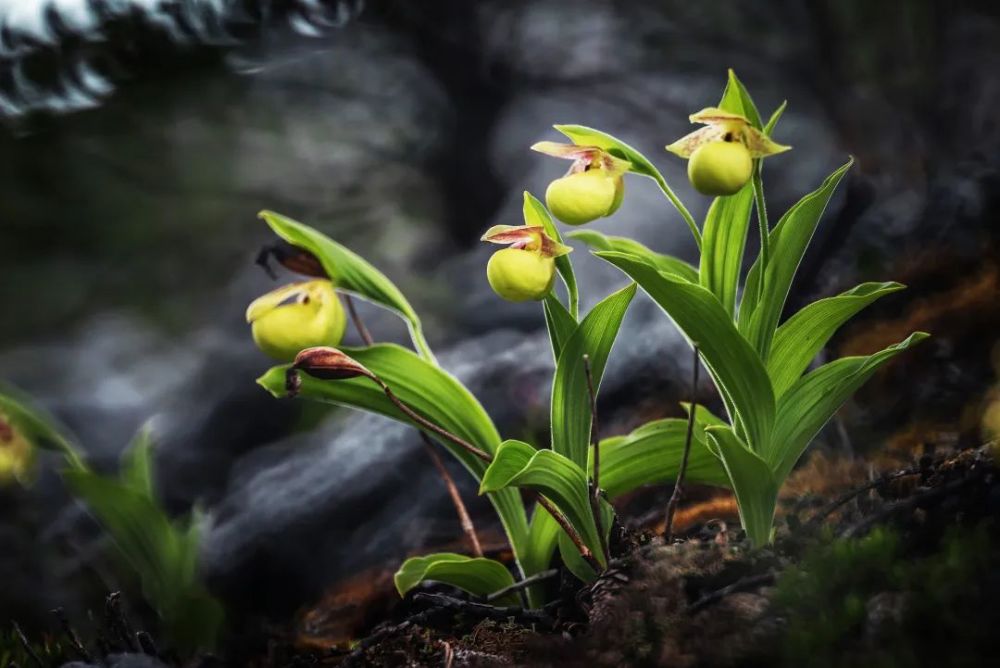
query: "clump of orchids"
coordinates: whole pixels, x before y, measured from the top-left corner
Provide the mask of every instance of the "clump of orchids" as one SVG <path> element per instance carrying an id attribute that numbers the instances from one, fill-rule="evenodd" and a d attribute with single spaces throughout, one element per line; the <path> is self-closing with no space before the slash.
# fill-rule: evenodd
<path id="1" fill-rule="evenodd" d="M 689 117 L 704 127 L 670 144 L 666 150 L 688 161 L 688 176 L 695 191 L 714 197 L 702 222 L 696 221 L 648 157 L 613 136 L 581 125 L 555 126 L 571 143 L 539 142 L 534 150 L 572 161 L 567 174 L 548 185 L 544 202 L 525 192 L 522 225 L 497 225 L 484 232 L 483 241 L 506 246 L 489 259 L 485 276 L 495 292 L 506 301 L 541 301 L 555 362 L 550 409 L 550 444 L 503 439 L 477 399 L 438 363 L 425 340 L 419 318 L 398 287 L 364 259 L 310 227 L 268 211 L 261 215 L 284 242 L 278 257 L 286 267 L 316 280 L 279 289 L 253 303 L 247 313 L 255 340 L 264 351 L 291 363 L 271 369 L 257 381 L 276 396 L 295 395 L 379 413 L 410 424 L 462 462 L 496 509 L 514 554 L 514 568 L 483 555 L 453 486 L 449 485 L 474 554 L 441 553 L 409 558 L 395 575 L 401 595 L 427 580 L 447 583 L 490 601 L 543 605 L 549 592 L 543 578 L 558 553 L 563 565 L 583 581 L 592 580 L 609 565 L 615 498 L 643 485 L 672 483 L 679 492 L 681 479 L 727 488 L 734 493 L 748 540 L 755 547 L 771 542 L 779 489 L 809 444 L 843 403 L 885 363 L 927 336 L 919 332 L 881 351 L 809 367 L 839 327 L 868 304 L 903 287 L 896 283 L 867 283 L 809 305 L 785 320 L 781 318 L 794 276 L 825 208 L 852 161 L 839 168 L 771 225 L 764 197 L 762 160 L 790 149 L 770 139 L 786 105 L 782 104 L 765 124 L 743 83 L 731 71 L 721 101 Z M 695 403 L 683 405 L 688 417 L 655 420 L 628 434 L 602 438 L 597 429 L 596 396 L 622 321 L 637 288 L 643 289 L 678 327 L 717 387 L 724 418 Z M 696 264 L 652 250 L 633 240 L 582 229 L 569 234 L 632 280 L 581 315 L 576 275 L 555 219 L 574 227 L 614 214 L 622 203 L 629 174 L 653 179 L 690 231 L 700 252 Z M 375 344 L 356 318 L 365 346 L 338 348 L 345 324 L 344 311 L 332 292 L 356 296 L 396 312 L 408 323 L 416 352 L 393 344 Z M 761 252 L 746 272 L 743 257 L 755 213 Z"/>

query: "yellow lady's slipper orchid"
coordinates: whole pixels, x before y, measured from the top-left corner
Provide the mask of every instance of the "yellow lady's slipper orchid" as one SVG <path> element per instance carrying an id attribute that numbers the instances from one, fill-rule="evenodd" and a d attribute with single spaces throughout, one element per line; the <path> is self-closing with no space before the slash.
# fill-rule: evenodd
<path id="1" fill-rule="evenodd" d="M 548 237 L 541 226 L 517 226 L 500 225 L 492 227 L 482 236 L 483 241 L 500 244 L 510 244 L 509 248 L 496 251 L 487 264 L 487 278 L 493 290 L 503 299 L 514 302 L 519 302 L 544 299 L 552 287 L 555 275 L 555 258 L 573 251 L 570 247 L 561 244 Z"/>
<path id="2" fill-rule="evenodd" d="M 12 482 L 27 482 L 33 467 L 35 449 L 33 444 L 4 413 L 0 411 L 0 487 Z"/>
<path id="3" fill-rule="evenodd" d="M 786 151 L 792 147 L 775 143 L 765 134 L 751 125 L 745 117 L 716 108 L 707 108 L 689 117 L 692 123 L 704 123 L 705 127 L 689 134 L 665 148 L 683 158 L 689 159 L 688 175 L 693 187 L 703 194 L 715 196 L 731 195 L 739 191 L 751 178 L 753 167 L 752 159 L 759 159 Z"/>
<path id="4" fill-rule="evenodd" d="M 725 196 L 735 194 L 748 182 L 752 174 L 753 164 L 748 150 L 739 142 L 716 141 L 705 144 L 696 149 L 689 159 L 688 174 L 690 182 L 697 191 L 705 195 L 714 196 Z"/>
<path id="5" fill-rule="evenodd" d="M 336 346 L 341 342 L 346 326 L 346 318 L 343 307 L 330 281 L 325 279 L 289 284 L 270 292 L 251 303 L 246 312 L 247 322 L 251 324 L 253 340 L 263 352 L 281 361 L 291 361 L 303 349 L 320 345 Z"/>
<path id="6" fill-rule="evenodd" d="M 581 146 L 570 144 L 561 144 L 546 141 L 537 143 L 530 148 L 545 154 L 573 161 L 568 173 L 564 176 L 551 182 L 546 191 L 546 206 L 555 217 L 566 224 L 579 225 L 612 215 L 620 206 L 624 195 L 624 174 L 629 170 L 629 162 L 617 158 L 597 146 Z"/>

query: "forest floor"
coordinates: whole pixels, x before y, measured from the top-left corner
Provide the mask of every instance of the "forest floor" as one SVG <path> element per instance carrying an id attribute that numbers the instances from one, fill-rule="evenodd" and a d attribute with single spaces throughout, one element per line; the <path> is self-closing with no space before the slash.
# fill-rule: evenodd
<path id="1" fill-rule="evenodd" d="M 663 531 L 653 512 L 629 527 L 615 527 L 613 567 L 587 587 L 562 570 L 548 581 L 555 600 L 541 611 L 485 605 L 446 588 L 428 588 L 395 605 L 373 606 L 384 618 L 372 625 L 370 607 L 362 611 L 342 591 L 303 616 L 294 643 L 276 650 L 258 665 L 340 665 L 340 666 L 979 666 L 995 650 L 995 630 L 1000 621 L 1000 477 L 988 448 L 922 456 L 909 466 L 876 472 L 857 463 L 833 461 L 817 454 L 791 481 L 772 548 L 752 550 L 743 538 L 730 497 L 711 496 L 688 507 L 679 520 L 687 530 L 667 546 L 658 531 Z M 369 616 L 363 640 L 329 649 L 330 636 Z M 374 601 L 382 586 L 391 589 L 391 580 L 368 575 L 365 580 Z M 810 490 L 798 495 L 797 484 Z"/>
<path id="2" fill-rule="evenodd" d="M 692 487 L 675 520 L 675 539 L 665 544 L 663 533 L 666 488 L 625 499 L 619 510 L 628 524 L 612 528 L 612 566 L 594 584 L 586 585 L 558 566 L 545 582 L 553 601 L 541 610 L 493 606 L 443 586 L 427 586 L 399 600 L 389 567 L 363 572 L 341 583 L 291 623 L 274 627 L 252 623 L 230 636 L 221 658 L 203 657 L 184 662 L 157 650 L 156 641 L 128 618 L 122 596 L 110 595 L 95 638 L 80 639 L 63 616 L 62 631 L 34 644 L 13 627 L 0 654 L 0 667 L 43 668 L 50 666 L 137 668 L 236 666 L 267 668 L 278 666 L 541 666 L 800 666 L 839 667 L 982 666 L 995 651 L 1000 605 L 1000 472 L 990 448 L 930 448 L 918 455 L 882 468 L 855 457 L 832 458 L 817 451 L 794 473 L 783 490 L 773 546 L 752 550 L 740 531 L 735 504 L 728 492 Z M 504 559 L 501 537 L 483 533 L 484 544 L 496 546 L 489 556 Z"/>

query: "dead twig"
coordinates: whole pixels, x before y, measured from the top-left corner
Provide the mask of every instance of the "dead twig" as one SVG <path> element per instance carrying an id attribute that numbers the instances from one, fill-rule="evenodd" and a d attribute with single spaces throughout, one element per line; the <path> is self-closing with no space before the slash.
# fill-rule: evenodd
<path id="1" fill-rule="evenodd" d="M 462 529 L 470 543 L 475 556 L 481 558 L 484 554 L 473 523 L 453 478 L 447 470 L 431 439 L 422 431 L 418 430 L 426 451 L 439 475 L 446 487 L 460 521 Z"/>
<path id="2" fill-rule="evenodd" d="M 600 458 L 599 435 L 596 393 L 594 385 L 589 355 L 583 354 L 583 361 L 588 391 L 591 414 L 591 430 L 590 428 L 593 470 L 590 488 L 590 504 L 603 555 L 606 563 L 610 561 L 610 553 L 604 529 L 601 510 L 600 479 Z"/>
<path id="3" fill-rule="evenodd" d="M 499 621 L 513 619 L 526 626 L 536 625 L 541 627 L 550 628 L 554 625 L 554 621 L 548 613 L 540 610 L 525 609 L 519 606 L 497 606 L 471 601 L 464 600 L 441 594 L 419 593 L 414 595 L 414 602 L 421 603 L 426 603 L 438 608 L 480 619 L 489 619 Z"/>
<path id="4" fill-rule="evenodd" d="M 683 485 L 689 458 L 697 409 L 696 401 L 700 362 L 700 352 L 697 342 L 693 347 L 693 366 L 691 390 L 691 397 L 685 442 L 682 458 L 675 485 L 667 505 L 664 535 L 664 541 L 669 544 L 673 538 L 673 524 L 675 512 L 683 493 Z"/>
<path id="5" fill-rule="evenodd" d="M 489 603 L 499 599 L 511 593 L 522 590 L 528 587 L 556 576 L 560 573 L 558 569 L 548 569 L 534 574 L 488 595 L 485 600 Z"/>
<path id="6" fill-rule="evenodd" d="M 352 321 L 361 339 L 367 347 L 374 345 L 374 341 L 369 331 L 364 324 L 356 310 L 354 302 L 351 296 L 345 293 L 341 293 Z"/>
<path id="7" fill-rule="evenodd" d="M 483 551 L 474 524 L 454 481 L 437 452 L 433 443 L 424 431 L 418 430 L 425 449 L 439 475 L 444 483 L 460 521 L 461 528 L 468 538 L 475 556 L 482 557 Z M 353 323 L 362 341 L 368 346 L 374 345 L 374 341 L 372 336 L 357 312 L 352 297 L 345 293 L 343 296 Z"/>
<path id="8" fill-rule="evenodd" d="M 693 614 L 716 602 L 734 593 L 752 590 L 762 586 L 773 584 L 776 577 L 774 571 L 761 574 L 745 577 L 722 588 L 704 596 L 699 599 L 688 608 L 689 612 Z"/>
<path id="9" fill-rule="evenodd" d="M 18 639 L 23 649 L 30 659 L 41 668 L 45 668 L 45 664 L 33 648 L 17 622 L 12 620 L 11 623 L 13 630 Z"/>
<path id="10" fill-rule="evenodd" d="M 819 511 L 808 521 L 807 526 L 814 527 L 820 524 L 820 522 L 844 505 L 862 494 L 871 490 L 880 488 L 896 479 L 918 474 L 920 469 L 903 469 L 880 477 L 864 485 L 847 492 L 830 503 Z"/>
<path id="11" fill-rule="evenodd" d="M 914 510 L 924 504 L 944 497 L 978 480 L 979 476 L 969 475 L 940 486 L 926 489 L 918 492 L 904 500 L 888 504 L 877 512 L 848 527 L 840 534 L 840 538 L 852 538 L 863 534 L 879 523 L 883 522 L 895 515 Z"/>
<path id="12" fill-rule="evenodd" d="M 92 663 L 92 658 L 89 652 L 81 641 L 76 631 L 72 626 L 63 608 L 59 607 L 52 610 L 51 612 L 57 619 L 63 632 L 69 640 L 71 646 L 81 660 L 88 663 Z"/>

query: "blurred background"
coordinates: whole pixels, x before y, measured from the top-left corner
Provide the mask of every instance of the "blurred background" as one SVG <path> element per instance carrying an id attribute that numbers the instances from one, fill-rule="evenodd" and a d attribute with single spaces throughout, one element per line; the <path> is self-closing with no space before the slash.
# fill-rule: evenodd
<path id="1" fill-rule="evenodd" d="M 800 273 L 789 309 L 868 280 L 900 280 L 912 288 L 886 298 L 834 341 L 837 353 L 869 353 L 917 328 L 932 331 L 935 339 L 890 368 L 850 405 L 816 447 L 859 451 L 906 446 L 915 425 L 947 442 L 979 439 L 978 424 L 996 375 L 991 360 L 999 322 L 996 212 L 1000 203 L 1000 21 L 994 2 L 853 0 L 733 2 L 559 0 L 0 0 L 0 379 L 23 389 L 70 427 L 98 468 L 110 470 L 136 430 L 148 422 L 156 439 L 157 488 L 173 513 L 200 505 L 210 517 L 201 563 L 211 589 L 242 614 L 283 620 L 344 578 L 460 539 L 451 507 L 412 430 L 369 416 L 272 398 L 253 382 L 271 364 L 253 345 L 242 313 L 249 302 L 275 285 L 252 261 L 272 236 L 255 214 L 266 207 L 315 226 L 369 259 L 399 284 L 422 316 L 440 360 L 479 396 L 506 436 L 545 441 L 551 365 L 540 308 L 501 302 L 486 285 L 483 230 L 496 223 L 519 224 L 522 190 L 540 194 L 567 166 L 527 150 L 536 140 L 557 138 L 552 123 L 581 123 L 612 133 L 651 157 L 698 219 L 710 202 L 689 189 L 683 163 L 662 148 L 691 129 L 686 116 L 719 100 L 729 66 L 737 71 L 765 115 L 789 100 L 775 137 L 795 150 L 768 161 L 765 175 L 772 220 L 853 154 L 858 162 L 830 207 Z M 52 458 L 32 489 L 0 488 L 0 616 L 42 627 L 51 607 L 83 611 L 123 584 L 103 550 L 101 534 L 63 489 Z M 664 316 L 643 297 L 631 309 L 601 391 L 605 434 L 624 432 L 652 417 L 678 414 L 691 364 L 685 346 Z M 593 226 L 690 259 L 695 251 L 683 222 L 651 181 L 630 176 L 622 210 Z M 582 245 L 574 255 L 586 307 L 625 283 L 619 272 L 589 257 Z M 362 303 L 362 315 L 377 340 L 407 341 L 397 317 Z M 474 516 L 486 527 L 492 511 L 456 469 Z"/>

